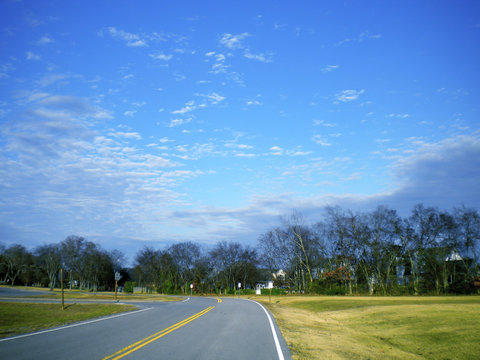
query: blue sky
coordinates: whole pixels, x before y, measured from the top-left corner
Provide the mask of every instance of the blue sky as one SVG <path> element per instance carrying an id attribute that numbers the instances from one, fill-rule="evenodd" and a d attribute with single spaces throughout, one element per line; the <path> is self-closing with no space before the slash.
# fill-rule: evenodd
<path id="1" fill-rule="evenodd" d="M 154 246 L 188 240 L 210 245 L 222 240 L 255 244 L 258 236 L 294 209 L 304 213 L 310 223 L 320 219 L 325 205 L 338 205 L 357 210 L 371 210 L 382 203 L 406 215 L 418 201 L 444 209 L 464 205 L 478 208 L 480 176 L 479 90 L 480 4 L 476 1 L 302 1 L 244 1 L 240 2 L 214 1 L 138 2 L 126 1 L 5 1 L 0 2 L 0 241 L 5 244 L 22 243 L 30 247 L 62 240 L 70 234 L 82 235 L 108 249 L 118 248 L 131 256 L 145 244 Z"/>

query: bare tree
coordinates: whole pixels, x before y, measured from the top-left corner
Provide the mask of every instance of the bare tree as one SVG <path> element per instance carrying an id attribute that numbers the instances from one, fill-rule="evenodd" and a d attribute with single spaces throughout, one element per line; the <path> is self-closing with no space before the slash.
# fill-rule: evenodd
<path id="1" fill-rule="evenodd" d="M 201 256 L 200 246 L 192 242 L 181 242 L 183 243 L 178 243 L 171 246 L 168 251 L 172 258 L 173 263 L 176 268 L 177 275 L 180 280 L 180 286 L 184 294 L 186 293 L 190 283 L 193 283 L 195 275 L 195 267 Z"/>
<path id="2" fill-rule="evenodd" d="M 32 265 L 32 259 L 31 255 L 24 246 L 18 244 L 14 244 L 7 248 L 3 254 L 4 262 L 6 267 L 6 271 L 4 281 L 6 283 L 10 282 L 11 285 L 14 285 L 16 280 L 23 272 L 27 271 L 30 265 Z"/>
<path id="3" fill-rule="evenodd" d="M 70 289 L 72 289 L 74 282 L 75 278 L 79 273 L 81 261 L 81 255 L 84 249 L 86 240 L 82 237 L 71 235 L 61 242 L 61 249 L 62 265 L 64 269 L 68 274 L 69 284 Z"/>
<path id="4" fill-rule="evenodd" d="M 58 276 L 58 273 L 61 267 L 61 259 L 60 246 L 56 244 L 50 244 L 38 247 L 35 252 L 37 259 L 38 266 L 47 273 L 49 281 L 49 285 L 51 292 L 55 288 Z"/>
<path id="5" fill-rule="evenodd" d="M 454 215 L 458 228 L 459 247 L 464 251 L 465 255 L 473 260 L 471 264 L 467 264 L 467 268 L 471 276 L 480 276 L 479 252 L 480 246 L 480 216 L 477 210 L 469 208 L 463 207 L 454 210 Z"/>

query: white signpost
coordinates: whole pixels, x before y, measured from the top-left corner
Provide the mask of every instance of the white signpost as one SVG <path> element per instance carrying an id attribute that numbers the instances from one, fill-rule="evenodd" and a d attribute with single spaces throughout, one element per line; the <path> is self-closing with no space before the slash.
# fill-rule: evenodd
<path id="1" fill-rule="evenodd" d="M 193 286 L 194 288 L 193 284 L 190 284 L 191 293 L 191 297 L 193 294 Z"/>
<path id="2" fill-rule="evenodd" d="M 269 302 L 271 302 L 271 290 L 273 287 L 273 281 L 269 281 L 268 283 L 269 295 Z"/>
<path id="3" fill-rule="evenodd" d="M 117 296 L 118 282 L 121 278 L 122 277 L 120 273 L 119 272 L 115 272 L 114 276 L 115 280 L 115 301 L 117 301 Z"/>

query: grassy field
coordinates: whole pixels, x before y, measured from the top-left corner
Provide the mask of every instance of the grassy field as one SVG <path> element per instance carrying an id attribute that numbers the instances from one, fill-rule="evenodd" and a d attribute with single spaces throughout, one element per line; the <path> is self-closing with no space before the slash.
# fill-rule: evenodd
<path id="1" fill-rule="evenodd" d="M 137 309 L 132 305 L 104 304 L 67 304 L 65 310 L 61 310 L 61 305 L 57 304 L 23 303 L 14 303 L 0 302 L 0 338 L 31 332 L 63 325 L 84 320 Z"/>
<path id="2" fill-rule="evenodd" d="M 114 300 L 114 292 L 91 292 L 79 290 L 75 290 L 64 289 L 64 298 L 70 300 L 70 299 L 87 300 Z M 141 300 L 156 301 L 180 301 L 184 299 L 180 297 L 175 297 L 158 294 L 139 294 L 117 293 L 117 300 L 132 300 L 137 301 Z M 51 291 L 47 288 L 33 287 L 17 287 L 21 290 L 32 291 L 36 290 L 39 291 L 48 292 L 48 294 L 38 295 L 33 296 L 36 298 L 47 299 L 61 299 L 61 290 L 57 289 Z M 24 295 L 19 297 L 32 298 L 32 296 Z"/>
<path id="3" fill-rule="evenodd" d="M 268 297 L 254 298 L 264 303 L 272 312 L 295 359 L 480 359 L 480 297 L 341 297 L 294 297 L 285 296 L 272 298 L 272 303 L 268 302 Z"/>

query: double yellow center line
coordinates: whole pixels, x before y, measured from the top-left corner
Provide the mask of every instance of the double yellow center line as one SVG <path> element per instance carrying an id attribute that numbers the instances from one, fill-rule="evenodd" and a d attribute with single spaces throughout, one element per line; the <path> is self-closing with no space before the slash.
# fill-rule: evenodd
<path id="1" fill-rule="evenodd" d="M 173 331 L 183 326 L 207 313 L 212 310 L 215 306 L 211 306 L 196 314 L 173 325 L 132 344 L 108 356 L 103 358 L 102 360 L 106 360 L 110 359 L 115 360 L 120 359 L 129 354 L 155 341 Z"/>

